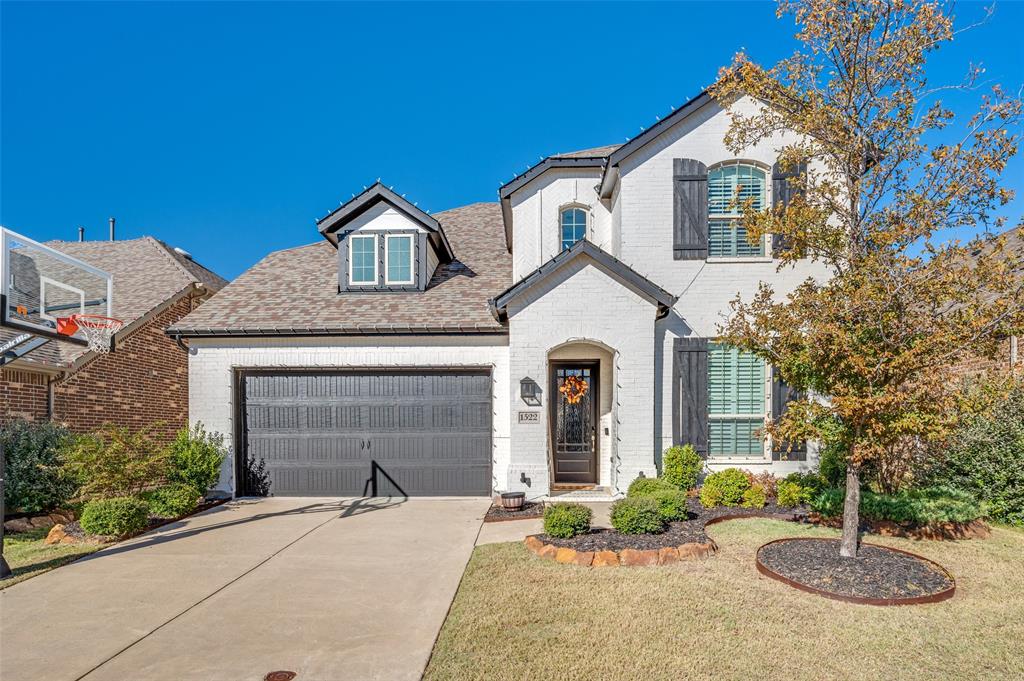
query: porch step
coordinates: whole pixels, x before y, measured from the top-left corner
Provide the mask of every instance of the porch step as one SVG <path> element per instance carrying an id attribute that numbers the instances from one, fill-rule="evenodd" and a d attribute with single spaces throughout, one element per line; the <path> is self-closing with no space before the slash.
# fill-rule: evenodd
<path id="1" fill-rule="evenodd" d="M 589 502 L 612 502 L 622 497 L 622 494 L 616 494 L 612 489 L 608 487 L 586 486 L 585 488 L 565 489 L 558 488 L 566 486 L 553 487 L 549 495 L 542 499 L 549 502 L 560 501 Z"/>

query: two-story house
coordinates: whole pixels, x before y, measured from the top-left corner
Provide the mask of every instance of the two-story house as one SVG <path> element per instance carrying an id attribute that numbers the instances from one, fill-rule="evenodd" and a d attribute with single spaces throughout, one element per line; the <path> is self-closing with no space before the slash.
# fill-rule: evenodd
<path id="1" fill-rule="evenodd" d="M 750 298 L 765 280 L 782 295 L 808 277 L 827 277 L 826 267 L 810 261 L 779 270 L 772 238 L 751 245 L 739 221 L 736 196 L 763 208 L 785 202 L 791 187 L 776 161 L 785 138 L 734 155 L 723 143 L 730 115 L 705 92 L 626 143 L 548 157 L 500 188 L 498 200 L 428 215 L 391 188 L 376 183 L 318 221 L 319 243 L 272 253 L 167 332 L 190 344 L 190 417 L 232 437 L 234 455 L 221 477 L 223 488 L 245 495 L 247 468 L 263 459 L 275 495 L 481 495 L 524 490 L 530 498 L 568 493 L 593 499 L 621 494 L 637 475 L 656 476 L 664 448 L 692 442 L 706 457 L 709 469 L 731 466 L 782 473 L 813 465 L 813 448 L 783 452 L 759 435 L 765 420 L 785 407 L 787 392 L 763 361 L 716 342 L 717 328 L 737 296 Z"/>

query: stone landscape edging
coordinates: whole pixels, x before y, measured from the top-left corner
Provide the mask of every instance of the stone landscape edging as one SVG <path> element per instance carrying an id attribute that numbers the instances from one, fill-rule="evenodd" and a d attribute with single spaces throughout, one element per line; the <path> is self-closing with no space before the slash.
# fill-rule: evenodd
<path id="1" fill-rule="evenodd" d="M 805 592 L 848 603 L 881 606 L 893 606 L 935 603 L 950 599 L 954 595 L 956 588 L 955 578 L 948 570 L 934 561 L 914 553 L 900 549 L 861 541 L 861 546 L 871 546 L 903 554 L 927 563 L 945 576 L 950 581 L 951 587 L 933 594 L 903 598 L 879 598 L 852 596 L 831 592 L 804 584 L 784 576 L 770 569 L 761 562 L 760 555 L 763 548 L 775 543 L 793 541 L 822 541 L 821 537 L 788 537 L 768 542 L 759 547 L 755 554 L 755 561 L 758 572 L 768 577 Z"/>
<path id="2" fill-rule="evenodd" d="M 691 542 L 675 546 L 643 550 L 626 548 L 616 551 L 609 550 L 599 551 L 580 551 L 547 543 L 540 539 L 540 535 L 529 535 L 524 541 L 527 548 L 537 556 L 565 564 L 571 564 L 588 567 L 649 566 L 672 564 L 684 560 L 693 560 L 705 558 L 717 551 L 717 546 L 714 541 L 709 539 L 706 543 Z"/>

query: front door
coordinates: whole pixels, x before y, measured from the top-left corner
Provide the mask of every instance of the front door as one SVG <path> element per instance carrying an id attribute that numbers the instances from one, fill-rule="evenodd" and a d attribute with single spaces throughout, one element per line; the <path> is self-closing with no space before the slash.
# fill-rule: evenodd
<path id="1" fill-rule="evenodd" d="M 554 483 L 559 484 L 596 484 L 598 479 L 597 462 L 598 435 L 597 431 L 599 398 L 598 393 L 598 361 L 575 361 L 571 362 L 553 362 L 551 366 L 551 440 L 553 447 Z"/>

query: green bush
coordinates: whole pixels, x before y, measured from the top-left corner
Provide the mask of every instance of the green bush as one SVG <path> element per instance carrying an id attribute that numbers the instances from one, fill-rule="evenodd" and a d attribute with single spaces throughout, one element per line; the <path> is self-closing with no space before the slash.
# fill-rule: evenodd
<path id="1" fill-rule="evenodd" d="M 819 453 L 819 473 L 827 488 L 837 488 L 845 485 L 846 473 L 846 452 L 842 444 L 824 444 Z"/>
<path id="2" fill-rule="evenodd" d="M 812 491 L 803 487 L 798 483 L 787 479 L 779 482 L 777 485 L 777 502 L 779 506 L 786 507 L 795 507 L 807 502 L 813 497 Z"/>
<path id="3" fill-rule="evenodd" d="M 551 537 L 568 538 L 587 533 L 590 529 L 592 513 L 590 508 L 580 504 L 560 502 L 550 505 L 545 509 L 543 523 L 545 533 Z"/>
<path id="4" fill-rule="evenodd" d="M 178 432 L 168 451 L 168 468 L 167 477 L 170 482 L 189 486 L 203 494 L 215 486 L 219 481 L 221 466 L 226 454 L 222 435 L 218 433 L 207 433 L 200 422 L 192 430 L 185 428 Z"/>
<path id="5" fill-rule="evenodd" d="M 612 526 L 622 534 L 651 534 L 663 532 L 665 528 L 665 522 L 659 512 L 659 504 L 655 499 L 648 497 L 627 497 L 616 502 L 612 505 L 610 518 Z"/>
<path id="6" fill-rule="evenodd" d="M 924 489 L 904 491 L 894 495 L 877 494 L 866 490 L 861 491 L 860 514 L 864 519 L 877 521 L 909 522 L 920 525 L 948 522 L 969 522 L 985 516 L 985 509 L 968 494 L 962 491 L 946 487 L 934 487 Z M 822 493 L 811 502 L 811 508 L 825 518 L 842 517 L 845 491 L 841 489 L 831 489 Z"/>
<path id="7" fill-rule="evenodd" d="M 736 468 L 730 468 L 710 474 L 706 477 L 700 491 L 700 500 L 703 505 L 708 508 L 716 506 L 737 506 L 742 502 L 744 493 L 751 487 L 751 483 L 746 473 Z"/>
<path id="8" fill-rule="evenodd" d="M 677 491 L 678 487 L 661 478 L 636 478 L 630 485 L 627 492 L 627 497 L 636 497 L 649 496 L 654 493 L 660 491 Z"/>
<path id="9" fill-rule="evenodd" d="M 187 485 L 176 484 L 167 486 L 145 493 L 143 497 L 147 503 L 151 515 L 162 518 L 179 518 L 189 514 L 196 509 L 201 495 L 197 490 Z"/>
<path id="10" fill-rule="evenodd" d="M 817 473 L 809 472 L 805 473 L 795 472 L 786 476 L 785 481 L 796 484 L 804 491 L 805 503 L 822 492 L 830 488 L 824 477 Z M 838 487 L 844 486 L 842 482 Z"/>
<path id="11" fill-rule="evenodd" d="M 657 503 L 659 514 L 663 520 L 668 522 L 685 520 L 688 518 L 687 501 L 687 497 L 686 493 L 678 489 L 674 490 L 659 490 L 648 496 Z"/>
<path id="12" fill-rule="evenodd" d="M 92 499 L 136 496 L 147 490 L 162 484 L 165 480 L 167 456 L 166 450 L 151 438 L 151 427 L 136 431 L 108 424 L 94 433 L 77 437 L 65 450 L 67 466 L 81 485 L 80 493 L 87 499 Z"/>
<path id="13" fill-rule="evenodd" d="M 36 513 L 64 507 L 77 491 L 77 482 L 62 466 L 62 451 L 72 437 L 67 429 L 52 422 L 32 423 L 22 420 L 15 420 L 0 427 L 0 444 L 5 450 L 5 505 L 7 510 L 25 513 Z"/>
<path id="14" fill-rule="evenodd" d="M 142 499 L 135 497 L 114 497 L 116 498 L 97 499 L 86 504 L 80 519 L 81 528 L 91 534 L 120 537 L 140 532 L 146 528 L 148 516 L 148 505 Z"/>
<path id="15" fill-rule="evenodd" d="M 754 483 L 743 494 L 740 506 L 746 508 L 763 508 L 767 502 L 767 494 L 765 489 L 762 485 Z"/>
<path id="16" fill-rule="evenodd" d="M 664 451 L 663 460 L 663 477 L 666 481 L 682 490 L 688 490 L 696 487 L 699 474 L 703 468 L 704 462 L 693 446 L 688 444 L 684 446 L 674 446 Z"/>
<path id="17" fill-rule="evenodd" d="M 923 474 L 926 484 L 946 486 L 965 491 L 986 505 L 989 516 L 994 520 L 1020 526 L 1024 525 L 1024 387 L 1016 387 L 990 410 L 969 418 L 950 440 L 947 447 L 936 459 L 935 464 Z"/>

